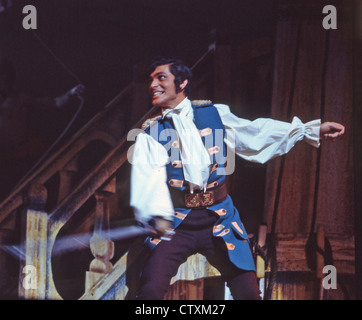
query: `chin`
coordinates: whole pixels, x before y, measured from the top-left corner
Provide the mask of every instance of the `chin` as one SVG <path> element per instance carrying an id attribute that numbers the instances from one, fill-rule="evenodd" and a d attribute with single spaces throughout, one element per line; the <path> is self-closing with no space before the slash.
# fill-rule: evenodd
<path id="1" fill-rule="evenodd" d="M 152 103 L 153 106 L 164 107 L 165 103 L 162 102 L 162 100 L 155 99 L 157 100 L 153 100 Z"/>
<path id="2" fill-rule="evenodd" d="M 162 107 L 162 104 L 161 103 L 156 101 L 152 101 L 152 105 L 156 107 Z"/>

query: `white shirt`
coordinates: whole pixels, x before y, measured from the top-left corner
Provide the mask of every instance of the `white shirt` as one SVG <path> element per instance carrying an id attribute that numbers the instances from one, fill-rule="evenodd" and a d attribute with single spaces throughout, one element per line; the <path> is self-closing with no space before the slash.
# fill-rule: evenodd
<path id="1" fill-rule="evenodd" d="M 233 134 L 226 135 L 224 141 L 228 147 L 234 151 L 236 155 L 246 160 L 259 163 L 264 163 L 273 158 L 287 153 L 299 141 L 303 140 L 315 147 L 319 147 L 319 135 L 321 120 L 314 120 L 303 124 L 299 118 L 294 117 L 291 123 L 265 118 L 260 118 L 253 121 L 240 118 L 231 113 L 228 105 L 215 104 L 226 130 Z M 133 151 L 131 175 L 131 193 L 130 204 L 134 209 L 136 219 L 140 221 L 147 221 L 154 216 L 161 216 L 172 221 L 174 214 L 174 210 L 167 184 L 166 166 L 169 160 L 169 156 L 164 146 L 146 133 L 140 133 L 137 138 Z M 191 101 L 186 98 L 177 108 L 182 104 L 191 106 Z M 170 112 L 166 109 L 164 113 Z"/>

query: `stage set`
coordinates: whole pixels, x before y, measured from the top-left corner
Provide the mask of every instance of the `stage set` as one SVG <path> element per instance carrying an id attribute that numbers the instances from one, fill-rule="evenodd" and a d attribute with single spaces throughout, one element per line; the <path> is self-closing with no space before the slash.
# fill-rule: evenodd
<path id="1" fill-rule="evenodd" d="M 296 116 L 304 123 L 317 119 L 343 124 L 345 133 L 336 139 L 314 141 L 314 146 L 303 138 L 287 153 L 261 164 L 238 157 L 228 159 L 227 165 L 234 165 L 233 174 L 227 174 L 223 185 L 237 210 L 237 216 L 228 229 L 221 223 L 214 227 L 214 233 L 222 231 L 230 259 L 239 259 L 237 245 L 226 237 L 231 234 L 250 249 L 256 268 L 257 283 L 262 300 L 358 300 L 362 298 L 362 221 L 361 217 L 362 139 L 361 121 L 362 109 L 362 7 L 359 1 L 337 0 L 190 1 L 94 0 L 15 1 L 0 0 L 0 198 L 0 300 L 136 300 L 144 263 L 152 254 L 145 244 L 145 238 L 158 245 L 161 236 L 152 224 L 139 222 L 130 203 L 132 167 L 129 160 L 135 143 L 132 129 L 147 133 L 160 110 L 151 105 L 149 64 L 154 58 L 163 57 L 183 60 L 192 70 L 191 92 L 188 97 L 195 107 L 225 104 L 236 117 L 250 120 L 270 118 L 291 123 Z M 173 276 L 163 300 L 234 300 L 219 270 L 199 252 L 190 256 Z M 135 313 L 165 312 L 170 314 L 172 310 L 152 310 L 141 304 L 134 306 Z M 188 212 L 175 212 L 173 220 L 181 225 Z M 203 307 L 207 312 L 222 312 L 222 305 Z M 196 310 L 185 307 L 178 309 L 181 314 Z M 178 227 L 168 231 L 171 238 L 178 232 Z M 222 218 L 222 207 L 213 210 Z M 218 202 L 213 198 L 205 211 Z"/>

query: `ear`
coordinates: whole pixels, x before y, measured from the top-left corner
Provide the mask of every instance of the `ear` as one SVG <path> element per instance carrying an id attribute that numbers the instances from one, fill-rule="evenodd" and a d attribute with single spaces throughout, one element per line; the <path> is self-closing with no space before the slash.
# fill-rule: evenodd
<path id="1" fill-rule="evenodd" d="M 179 86 L 180 90 L 184 90 L 188 83 L 188 81 L 186 78 Z"/>

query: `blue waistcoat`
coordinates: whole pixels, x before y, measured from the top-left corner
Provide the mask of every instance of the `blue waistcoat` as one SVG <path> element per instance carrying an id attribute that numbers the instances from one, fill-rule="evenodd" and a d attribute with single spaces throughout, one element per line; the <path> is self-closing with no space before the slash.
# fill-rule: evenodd
<path id="1" fill-rule="evenodd" d="M 254 260 L 250 248 L 247 233 L 240 219 L 239 214 L 232 201 L 231 197 L 228 194 L 226 199 L 220 203 L 206 208 L 216 213 L 219 217 L 213 228 L 213 235 L 216 237 L 221 237 L 225 242 L 231 262 L 239 268 L 245 270 L 255 270 Z M 224 169 L 226 156 L 226 146 L 223 139 L 225 134 L 225 129 L 216 107 L 211 104 L 206 104 L 199 106 L 193 105 L 195 126 L 200 130 L 202 139 L 212 158 L 212 162 L 211 173 L 208 180 L 208 188 L 216 186 L 225 179 Z M 184 190 L 188 187 L 184 179 L 180 153 L 180 144 L 171 119 L 163 119 L 157 118 L 144 131 L 149 134 L 165 147 L 169 154 L 170 160 L 166 167 L 167 173 L 167 181 L 169 189 Z M 173 228 L 176 229 L 182 222 L 191 210 L 187 208 L 175 208 Z M 161 241 L 157 239 L 151 239 L 150 244 L 154 246 Z"/>

